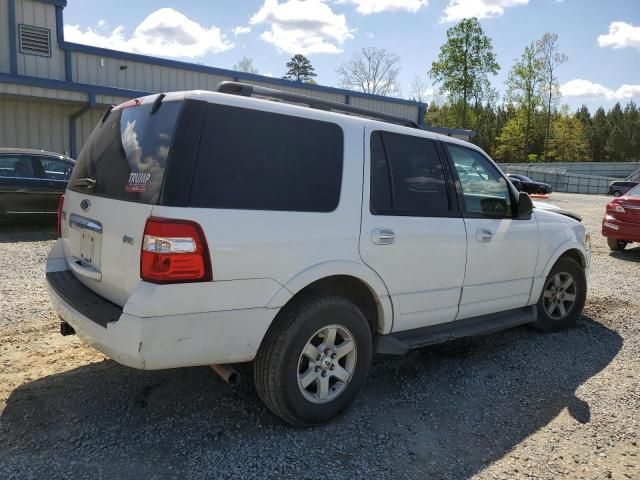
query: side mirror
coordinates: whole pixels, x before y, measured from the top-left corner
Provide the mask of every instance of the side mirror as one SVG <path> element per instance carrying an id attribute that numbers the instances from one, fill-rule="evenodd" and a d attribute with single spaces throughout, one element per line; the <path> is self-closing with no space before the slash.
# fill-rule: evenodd
<path id="1" fill-rule="evenodd" d="M 526 217 L 530 216 L 533 210 L 533 204 L 528 194 L 524 192 L 519 193 L 517 211 L 518 217 Z"/>

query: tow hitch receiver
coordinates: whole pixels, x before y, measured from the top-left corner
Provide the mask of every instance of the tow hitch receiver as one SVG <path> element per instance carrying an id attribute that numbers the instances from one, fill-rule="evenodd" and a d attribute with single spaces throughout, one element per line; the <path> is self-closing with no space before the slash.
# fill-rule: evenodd
<path id="1" fill-rule="evenodd" d="M 71 325 L 64 321 L 61 321 L 60 326 L 60 332 L 62 336 L 64 336 L 75 335 L 76 333 L 74 329 Z"/>

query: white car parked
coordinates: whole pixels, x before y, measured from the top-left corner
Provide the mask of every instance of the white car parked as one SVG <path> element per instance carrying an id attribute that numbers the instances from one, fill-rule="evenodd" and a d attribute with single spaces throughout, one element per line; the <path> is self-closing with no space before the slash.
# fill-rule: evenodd
<path id="1" fill-rule="evenodd" d="M 534 210 L 527 194 L 518 193 L 490 158 L 474 145 L 413 127 L 409 122 L 357 108 L 242 84 L 226 83 L 216 92 L 194 91 L 155 95 L 127 102 L 106 112 L 81 151 L 59 211 L 59 237 L 48 258 L 46 276 L 51 299 L 63 320 L 63 333 L 72 333 L 120 363 L 143 370 L 214 364 L 218 372 L 229 374 L 228 364 L 253 361 L 257 391 L 270 410 L 295 426 L 324 422 L 348 408 L 365 384 L 374 352 L 398 354 L 417 347 L 465 336 L 487 333 L 526 323 L 548 332 L 574 325 L 585 303 L 590 255 L 590 239 L 582 223 L 551 211 Z"/>

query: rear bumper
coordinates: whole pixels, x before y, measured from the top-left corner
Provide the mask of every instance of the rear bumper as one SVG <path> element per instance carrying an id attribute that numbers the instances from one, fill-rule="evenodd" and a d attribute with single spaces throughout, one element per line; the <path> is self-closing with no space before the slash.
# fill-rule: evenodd
<path id="1" fill-rule="evenodd" d="M 53 307 L 63 320 L 74 328 L 79 338 L 119 363 L 138 369 L 159 369 L 214 364 L 234 363 L 253 360 L 262 340 L 278 309 L 258 308 L 173 315 L 140 317 L 126 313 L 127 307 L 122 308 L 107 301 L 80 283 L 57 259 L 53 258 L 47 262 L 47 286 Z"/>
<path id="2" fill-rule="evenodd" d="M 619 221 L 614 216 L 606 215 L 603 220 L 602 225 L 602 234 L 606 237 L 612 238 L 618 240 L 623 240 L 627 241 L 640 242 L 640 224 Z"/>

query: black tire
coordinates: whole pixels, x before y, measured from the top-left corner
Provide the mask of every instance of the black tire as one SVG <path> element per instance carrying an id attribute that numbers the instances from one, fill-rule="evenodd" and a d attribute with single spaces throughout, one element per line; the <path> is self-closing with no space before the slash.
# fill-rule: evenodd
<path id="1" fill-rule="evenodd" d="M 618 190 L 614 190 L 612 195 L 615 197 L 620 197 L 622 194 L 622 192 Z"/>
<path id="2" fill-rule="evenodd" d="M 254 379 L 257 391 L 264 404 L 275 414 L 294 426 L 304 427 L 328 421 L 340 414 L 350 406 L 365 385 L 372 359 L 373 346 L 372 333 L 366 318 L 360 309 L 350 300 L 337 296 L 324 296 L 305 299 L 285 308 L 278 316 L 264 338 L 255 360 L 254 369 Z M 315 333 L 330 325 L 337 325 L 348 330 L 351 334 L 355 343 L 356 360 L 352 376 L 342 389 L 339 395 L 326 403 L 314 403 L 305 398 L 298 383 L 299 362 L 304 348 Z"/>
<path id="3" fill-rule="evenodd" d="M 569 257 L 562 257 L 556 263 L 551 270 L 545 281 L 537 306 L 537 320 L 531 324 L 535 329 L 545 332 L 554 332 L 573 327 L 576 323 L 578 318 L 583 310 L 586 299 L 587 285 L 585 272 L 582 266 L 575 260 Z M 575 300 L 566 313 L 562 318 L 552 318 L 545 308 L 545 292 L 547 287 L 557 274 L 572 276 L 575 286 Z"/>
<path id="4" fill-rule="evenodd" d="M 611 238 L 607 238 L 607 243 L 611 251 L 623 251 L 626 247 L 628 244 L 628 242 Z"/>

